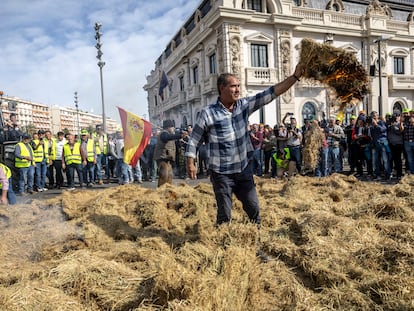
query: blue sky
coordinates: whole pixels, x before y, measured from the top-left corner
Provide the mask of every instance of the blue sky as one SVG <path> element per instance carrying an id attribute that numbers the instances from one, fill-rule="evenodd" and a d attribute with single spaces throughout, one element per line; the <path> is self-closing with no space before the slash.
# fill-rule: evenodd
<path id="1" fill-rule="evenodd" d="M 103 77 L 105 108 L 106 115 L 119 121 L 116 105 L 134 113 L 148 118 L 147 103 L 147 93 L 142 89 L 146 82 L 146 77 L 155 67 L 155 61 L 199 4 L 200 0 L 134 0 L 104 0 L 100 1 L 82 0 L 14 0 L 1 3 L 0 39 L 0 89 L 6 95 L 49 105 L 74 107 L 74 91 L 78 92 L 78 104 L 80 110 L 101 114 L 102 110 L 99 73 L 94 26 L 95 22 L 101 22 L 103 60 L 106 64 L 103 68 Z"/>

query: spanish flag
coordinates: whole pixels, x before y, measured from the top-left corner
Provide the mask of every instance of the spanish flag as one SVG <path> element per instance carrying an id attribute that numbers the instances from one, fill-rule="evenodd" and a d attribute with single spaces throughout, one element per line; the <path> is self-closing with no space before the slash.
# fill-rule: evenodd
<path id="1" fill-rule="evenodd" d="M 139 159 L 149 142 L 151 137 L 152 129 L 151 123 L 138 116 L 126 111 L 118 106 L 124 135 L 124 162 L 134 167 L 135 167 Z"/>

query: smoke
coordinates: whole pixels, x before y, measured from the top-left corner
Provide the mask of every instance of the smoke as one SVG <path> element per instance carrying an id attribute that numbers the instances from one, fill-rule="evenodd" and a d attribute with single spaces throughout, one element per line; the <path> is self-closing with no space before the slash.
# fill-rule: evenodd
<path id="1" fill-rule="evenodd" d="M 0 211 L 0 234 L 2 241 L 0 248 L 0 255 L 3 261 L 12 261 L 16 262 L 27 261 L 36 262 L 48 257 L 49 252 L 65 251 L 65 243 L 69 241 L 78 240 L 83 240 L 81 233 L 81 228 L 67 222 L 61 206 L 38 206 L 32 203 L 4 207 Z"/>

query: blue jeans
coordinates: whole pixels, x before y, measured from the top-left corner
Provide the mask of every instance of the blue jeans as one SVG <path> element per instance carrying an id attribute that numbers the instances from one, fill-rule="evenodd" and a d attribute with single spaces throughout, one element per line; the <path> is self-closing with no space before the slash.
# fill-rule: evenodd
<path id="1" fill-rule="evenodd" d="M 27 189 L 28 191 L 33 189 L 34 175 L 34 170 L 35 172 L 34 166 L 31 165 L 31 166 L 24 168 L 19 168 L 19 183 L 18 181 L 19 186 L 18 193 L 23 193 L 25 190 L 25 186 L 27 180 Z"/>
<path id="2" fill-rule="evenodd" d="M 329 146 L 328 151 L 328 174 L 337 173 L 341 172 L 340 154 L 340 150 L 339 146 Z"/>
<path id="3" fill-rule="evenodd" d="M 263 166 L 262 159 L 262 150 L 260 149 L 255 149 L 253 153 L 252 166 L 252 172 L 258 176 L 262 176 L 263 172 L 262 171 L 262 164 Z"/>
<path id="4" fill-rule="evenodd" d="M 230 222 L 231 218 L 232 202 L 232 194 L 234 193 L 237 198 L 242 202 L 243 208 L 251 221 L 257 224 L 261 224 L 259 203 L 253 177 L 252 170 L 248 165 L 243 172 L 231 174 L 222 174 L 211 171 L 210 177 L 213 187 L 216 199 L 217 207 L 217 214 L 216 223 L 217 225 Z"/>
<path id="5" fill-rule="evenodd" d="M 17 201 L 16 196 L 13 190 L 12 182 L 12 178 L 9 178 L 9 188 L 7 194 L 8 205 L 12 205 L 16 204 Z"/>
<path id="6" fill-rule="evenodd" d="M 47 168 L 46 160 L 41 161 L 43 162 L 36 162 L 35 173 L 35 186 L 37 189 L 41 189 L 45 188 L 45 184 Z"/>
<path id="7" fill-rule="evenodd" d="M 301 165 L 302 159 L 301 154 L 301 150 L 300 146 L 288 146 L 290 152 L 290 156 L 292 161 L 296 162 L 296 168 L 298 172 L 301 172 Z"/>
<path id="8" fill-rule="evenodd" d="M 75 184 L 74 179 L 74 172 L 76 171 L 78 176 L 79 182 L 79 183 L 82 187 L 83 179 L 83 175 L 82 164 L 71 164 L 66 167 L 67 172 L 67 179 L 68 187 L 74 187 Z"/>
<path id="9" fill-rule="evenodd" d="M 89 162 L 89 160 L 86 165 L 84 165 L 82 169 L 83 171 L 83 181 L 87 183 L 93 183 L 94 181 L 94 175 L 95 165 L 93 162 Z"/>
<path id="10" fill-rule="evenodd" d="M 408 165 L 409 166 L 410 174 L 414 174 L 414 142 L 404 141 L 404 148 L 406 152 Z"/>
<path id="11" fill-rule="evenodd" d="M 120 184 L 124 184 L 129 182 L 129 175 L 128 168 L 128 164 L 124 163 L 123 159 L 116 159 L 116 165 L 115 169 L 117 178 L 118 176 L 118 181 Z"/>
<path id="12" fill-rule="evenodd" d="M 322 148 L 320 151 L 319 155 L 318 164 L 315 170 L 315 176 L 320 177 L 324 177 L 328 176 L 328 162 L 329 148 Z"/>
<path id="13" fill-rule="evenodd" d="M 109 179 L 110 174 L 109 176 L 108 158 L 107 155 L 103 154 L 99 154 L 97 155 L 96 168 L 96 176 L 98 181 L 103 179 L 102 176 L 102 166 L 104 166 L 105 170 L 105 178 L 108 179 Z"/>
<path id="14" fill-rule="evenodd" d="M 384 167 L 385 178 L 389 178 L 391 174 L 390 161 L 389 157 L 390 151 L 387 139 L 382 139 L 384 140 L 379 140 L 375 142 L 373 142 L 372 154 L 372 158 L 374 169 L 374 173 L 377 177 L 381 176 L 381 166 L 382 168 L 381 161 Z"/>

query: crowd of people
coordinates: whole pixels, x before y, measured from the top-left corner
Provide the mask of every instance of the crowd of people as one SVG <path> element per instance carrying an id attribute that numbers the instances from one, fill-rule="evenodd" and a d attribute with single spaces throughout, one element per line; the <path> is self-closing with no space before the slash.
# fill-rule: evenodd
<path id="1" fill-rule="evenodd" d="M 192 130 L 192 126 L 177 130 L 172 120 L 164 120 L 162 129 L 154 129 L 150 141 L 140 158 L 135 168 L 123 162 L 124 142 L 122 128 L 113 135 L 104 134 L 102 125 L 97 125 L 93 134 L 84 128 L 79 136 L 68 133 L 59 132 L 55 135 L 49 130 L 40 130 L 32 135 L 20 131 L 14 115 L 11 120 L 5 124 L 4 130 L 9 140 L 17 140 L 14 155 L 14 167 L 10 168 L 4 164 L 0 165 L 0 179 L 2 186 L 2 203 L 15 204 L 16 200 L 14 193 L 19 196 L 55 188 L 59 189 L 64 187 L 71 192 L 76 187 L 82 188 L 110 182 L 113 178 L 120 184 L 147 181 L 158 182 L 158 186 L 171 181 L 173 176 L 185 179 L 189 178 L 185 153 Z M 347 125 L 337 118 L 329 118 L 328 121 L 305 120 L 303 126 L 299 127 L 296 118 L 291 112 L 284 116 L 280 125 L 247 124 L 253 151 L 249 159 L 249 167 L 256 176 L 266 176 L 272 178 L 283 178 L 299 174 L 304 174 L 323 177 L 336 173 L 343 173 L 345 160 L 350 168 L 348 172 L 363 180 L 400 179 L 405 173 L 414 174 L 414 110 L 405 109 L 402 113 L 387 114 L 383 119 L 376 111 L 367 114 L 363 110 L 356 116 L 351 116 Z M 197 148 L 197 155 L 194 162 L 197 166 L 197 175 L 206 176 L 210 175 L 207 145 L 204 140 Z M 312 166 L 306 152 L 313 152 L 317 162 Z"/>
<path id="2" fill-rule="evenodd" d="M 135 167 L 124 162 L 124 137 L 121 127 L 112 135 L 105 133 L 102 125 L 97 125 L 93 133 L 83 128 L 78 135 L 60 131 L 55 134 L 48 130 L 39 130 L 32 134 L 24 133 L 20 130 L 16 119 L 16 115 L 12 114 L 9 121 L 5 122 L 2 134 L 2 143 L 8 142 L 14 144 L 14 154 L 12 162 L 6 163 L 0 163 L 0 184 L 2 191 L 1 204 L 13 204 L 17 202 L 16 196 L 23 196 L 52 189 L 65 189 L 71 192 L 77 188 L 90 188 L 99 185 L 115 182 L 121 185 L 146 181 L 155 182 L 159 179 L 158 175 L 159 171 L 158 166 L 165 161 L 171 163 L 177 177 L 186 178 L 184 155 L 186 144 L 191 127 L 177 131 L 172 120 L 164 120 L 163 129 L 154 128 L 149 142 Z"/>
<path id="3" fill-rule="evenodd" d="M 381 180 L 400 179 L 405 173 L 414 174 L 414 110 L 403 109 L 402 113 L 396 112 L 392 114 L 388 113 L 382 118 L 375 110 L 368 114 L 363 110 L 357 115 L 350 116 L 348 124 L 343 124 L 342 120 L 337 118 L 329 118 L 328 121 L 305 120 L 304 125 L 299 127 L 293 114 L 287 112 L 280 125 L 272 126 L 260 124 L 252 124 L 249 129 L 254 152 L 251 160 L 253 173 L 258 176 L 268 175 L 273 178 L 281 178 L 291 176 L 295 174 L 304 174 L 323 177 L 336 173 L 344 173 L 344 165 L 346 161 L 350 169 L 345 173 L 352 174 L 363 180 Z M 311 157 L 304 155 L 312 153 L 317 160 L 314 165 L 310 165 Z M 290 122 L 285 121 L 289 118 Z"/>

